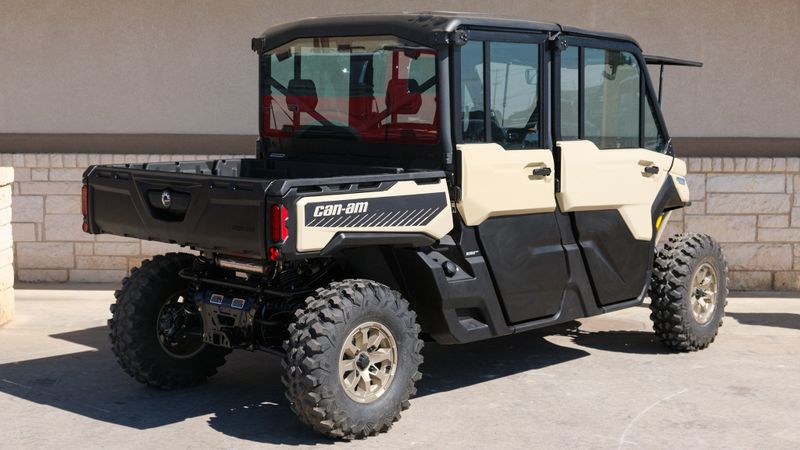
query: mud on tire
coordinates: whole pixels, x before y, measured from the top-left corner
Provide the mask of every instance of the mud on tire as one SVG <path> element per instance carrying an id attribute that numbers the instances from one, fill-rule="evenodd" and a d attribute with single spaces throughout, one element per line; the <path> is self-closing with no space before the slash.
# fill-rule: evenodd
<path id="1" fill-rule="evenodd" d="M 285 373 L 283 380 L 291 407 L 301 421 L 315 430 L 331 437 L 346 439 L 362 438 L 386 431 L 400 418 L 401 411 L 409 407 L 409 398 L 416 393 L 415 383 L 422 377 L 417 367 L 422 363 L 421 350 L 424 344 L 418 337 L 420 330 L 415 313 L 409 309 L 408 302 L 398 293 L 381 284 L 367 280 L 347 280 L 332 283 L 307 299 L 304 307 L 296 312 L 296 322 L 289 327 L 290 338 L 284 344 L 286 355 L 283 362 Z M 381 395 L 366 402 L 359 402 L 353 399 L 341 379 L 339 365 L 348 340 L 366 324 L 380 324 L 396 344 L 396 362 L 391 382 Z"/>
<path id="2" fill-rule="evenodd" d="M 215 373 L 218 366 L 223 365 L 230 350 L 203 344 L 181 357 L 176 357 L 166 351 L 159 338 L 159 320 L 166 301 L 187 290 L 187 282 L 178 276 L 179 271 L 192 265 L 195 256 L 181 253 L 168 253 L 143 262 L 140 268 L 134 268 L 130 276 L 123 279 L 121 288 L 115 292 L 116 303 L 111 306 L 112 317 L 108 322 L 112 347 L 118 362 L 129 375 L 138 381 L 152 387 L 163 389 L 181 388 L 199 384 Z"/>
<path id="3" fill-rule="evenodd" d="M 724 309 L 727 303 L 727 266 L 719 245 L 710 236 L 703 234 L 679 234 L 670 238 L 656 255 L 649 294 L 651 301 L 650 307 L 654 330 L 662 342 L 670 348 L 677 351 L 694 351 L 706 348 L 715 340 L 724 316 Z M 705 299 L 710 297 L 702 294 L 712 289 L 698 288 L 707 272 L 709 281 L 713 275 L 715 297 L 713 310 L 705 306 L 709 304 Z M 697 301 L 703 302 L 697 307 Z M 713 284 L 707 280 L 708 285 Z"/>

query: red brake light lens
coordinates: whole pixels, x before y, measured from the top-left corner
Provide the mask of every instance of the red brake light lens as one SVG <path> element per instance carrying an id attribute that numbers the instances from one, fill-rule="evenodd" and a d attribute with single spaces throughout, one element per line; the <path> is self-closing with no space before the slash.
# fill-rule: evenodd
<path id="1" fill-rule="evenodd" d="M 288 210 L 283 205 L 273 204 L 271 208 L 270 221 L 270 235 L 272 243 L 277 243 L 285 241 L 288 237 L 288 228 L 286 222 L 288 218 Z"/>
<path id="2" fill-rule="evenodd" d="M 84 218 L 88 217 L 88 184 L 84 184 L 82 185 L 81 194 L 81 200 L 82 214 Z"/>

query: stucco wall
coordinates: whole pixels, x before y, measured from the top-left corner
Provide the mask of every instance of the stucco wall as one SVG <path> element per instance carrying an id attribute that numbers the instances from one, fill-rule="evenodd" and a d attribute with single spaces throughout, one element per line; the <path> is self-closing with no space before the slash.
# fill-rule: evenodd
<path id="1" fill-rule="evenodd" d="M 0 17 L 0 87 L 0 133 L 189 133 L 256 134 L 256 58 L 249 48 L 250 39 L 270 25 L 312 15 L 399 10 L 470 10 L 510 16 L 552 20 L 572 25 L 627 33 L 638 39 L 646 52 L 705 61 L 704 69 L 668 68 L 664 107 L 672 136 L 733 136 L 800 137 L 796 124 L 800 103 L 800 54 L 791 46 L 800 41 L 800 3 L 795 0 L 711 0 L 703 2 L 683 0 L 638 1 L 634 0 L 489 1 L 483 0 L 407 0 L 403 2 L 346 0 L 315 1 L 211 0 L 175 1 L 151 0 L 121 1 L 83 0 L 3 0 Z"/>

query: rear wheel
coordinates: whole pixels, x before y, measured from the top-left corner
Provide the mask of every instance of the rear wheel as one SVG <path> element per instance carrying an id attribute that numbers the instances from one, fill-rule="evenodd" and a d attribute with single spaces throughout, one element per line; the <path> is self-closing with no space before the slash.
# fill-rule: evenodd
<path id="1" fill-rule="evenodd" d="M 332 283 L 306 300 L 305 307 L 296 313 L 297 321 L 289 327 L 290 339 L 283 344 L 286 351 L 284 362 L 285 375 L 283 380 L 292 409 L 306 425 L 328 436 L 346 439 L 362 438 L 386 431 L 399 419 L 401 410 L 408 408 L 410 397 L 416 392 L 415 383 L 421 376 L 417 369 L 423 360 L 420 353 L 423 343 L 418 337 L 420 330 L 416 317 L 400 294 L 383 285 L 367 280 L 346 280 Z"/>
<path id="2" fill-rule="evenodd" d="M 720 247 L 710 236 L 702 234 L 681 234 L 670 238 L 658 254 L 655 260 L 652 281 L 649 294 L 651 299 L 651 316 L 656 334 L 671 349 L 679 351 L 693 351 L 705 348 L 714 341 L 721 325 L 727 300 L 727 267 Z"/>
<path id="3" fill-rule="evenodd" d="M 108 322 L 112 347 L 119 363 L 127 373 L 138 381 L 150 386 L 163 389 L 181 388 L 198 384 L 217 372 L 216 368 L 224 364 L 226 355 L 230 350 L 205 344 L 202 339 L 203 327 L 202 318 L 187 293 L 187 282 L 177 275 L 180 270 L 191 266 L 194 260 L 192 254 L 170 253 L 143 262 L 139 269 L 132 269 L 131 276 L 124 279 L 120 290 L 115 292 L 116 303 L 111 306 L 112 318 Z"/>

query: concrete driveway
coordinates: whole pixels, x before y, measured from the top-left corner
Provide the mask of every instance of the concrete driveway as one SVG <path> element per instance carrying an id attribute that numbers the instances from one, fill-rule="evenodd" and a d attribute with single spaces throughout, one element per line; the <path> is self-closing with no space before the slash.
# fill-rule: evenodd
<path id="1" fill-rule="evenodd" d="M 234 353 L 216 378 L 199 388 L 163 393 L 140 386 L 121 371 L 110 352 L 104 327 L 112 291 L 19 289 L 17 293 L 18 320 L 0 329 L 0 448 L 245 448 L 269 445 L 332 445 L 364 448 L 800 448 L 800 298 L 731 298 L 721 336 L 708 350 L 690 354 L 669 354 L 652 336 L 646 307 L 635 308 L 546 330 L 464 346 L 446 347 L 428 343 L 425 349 L 424 375 L 411 408 L 389 433 L 368 440 L 349 443 L 330 441 L 303 428 L 287 407 L 280 383 L 279 358 L 266 354 Z"/>

